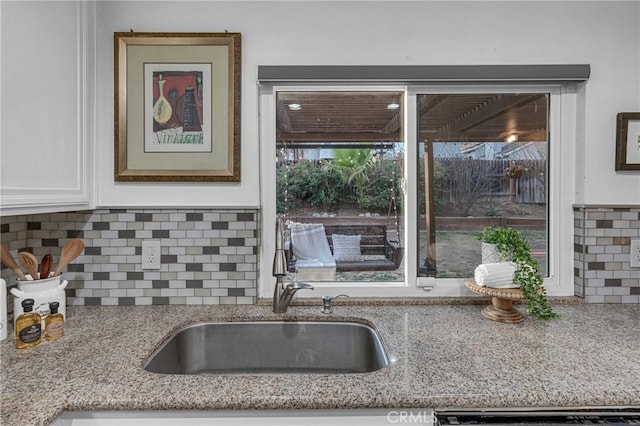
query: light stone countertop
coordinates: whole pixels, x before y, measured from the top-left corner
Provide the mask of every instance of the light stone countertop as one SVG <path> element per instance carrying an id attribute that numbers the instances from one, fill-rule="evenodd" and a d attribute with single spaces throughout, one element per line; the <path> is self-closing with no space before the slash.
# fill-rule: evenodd
<path id="1" fill-rule="evenodd" d="M 320 315 L 318 306 L 293 306 L 286 315 L 272 314 L 269 306 L 178 306 L 68 307 L 64 339 L 24 350 L 15 350 L 11 336 L 0 345 L 1 422 L 3 426 L 48 424 L 64 411 L 125 410 L 282 409 L 313 408 L 487 408 L 510 407 L 640 407 L 640 305 L 596 305 L 569 304 L 554 306 L 562 317 L 548 322 L 530 319 L 516 325 L 498 323 L 482 319 L 479 305 L 369 306 L 336 306 L 333 315 Z M 142 364 L 163 339 L 181 326 L 204 321 L 302 319 L 355 319 L 370 323 L 379 331 L 390 356 L 398 359 L 394 364 L 372 373 L 333 375 L 190 376 L 156 374 L 143 371 Z"/>

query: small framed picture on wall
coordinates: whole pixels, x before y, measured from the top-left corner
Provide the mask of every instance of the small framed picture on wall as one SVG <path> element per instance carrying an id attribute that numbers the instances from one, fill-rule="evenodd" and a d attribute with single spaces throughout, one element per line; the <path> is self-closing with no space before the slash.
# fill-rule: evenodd
<path id="1" fill-rule="evenodd" d="M 617 114 L 616 139 L 616 162 L 615 171 L 640 171 L 640 112 L 626 112 Z"/>

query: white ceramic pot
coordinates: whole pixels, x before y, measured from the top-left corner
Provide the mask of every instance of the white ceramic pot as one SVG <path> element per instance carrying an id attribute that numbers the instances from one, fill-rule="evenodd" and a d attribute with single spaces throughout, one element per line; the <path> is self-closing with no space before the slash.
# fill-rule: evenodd
<path id="1" fill-rule="evenodd" d="M 13 310 L 13 314 L 14 328 L 17 317 L 23 313 L 22 301 L 26 299 L 34 299 L 34 304 L 33 311 L 40 314 L 44 325 L 44 320 L 50 312 L 49 305 L 50 302 L 59 302 L 58 312 L 64 315 L 66 320 L 66 295 L 64 290 L 68 284 L 67 280 L 61 281 L 61 275 L 45 279 L 24 281 L 18 280 L 17 288 L 13 288 L 9 291 L 14 295 Z"/>

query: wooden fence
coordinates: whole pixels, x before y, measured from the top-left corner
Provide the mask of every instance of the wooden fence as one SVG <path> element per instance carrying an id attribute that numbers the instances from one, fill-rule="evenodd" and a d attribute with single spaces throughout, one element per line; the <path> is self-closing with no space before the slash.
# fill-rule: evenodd
<path id="1" fill-rule="evenodd" d="M 504 174 L 512 161 L 505 159 L 483 160 L 464 158 L 437 158 L 433 160 L 436 173 L 436 196 L 439 201 L 446 203 L 467 202 L 468 198 L 475 197 L 479 198 L 491 196 L 510 196 L 510 179 Z M 515 180 L 515 200 L 520 203 L 546 203 L 546 160 L 519 160 L 515 163 L 523 169 L 523 175 Z"/>

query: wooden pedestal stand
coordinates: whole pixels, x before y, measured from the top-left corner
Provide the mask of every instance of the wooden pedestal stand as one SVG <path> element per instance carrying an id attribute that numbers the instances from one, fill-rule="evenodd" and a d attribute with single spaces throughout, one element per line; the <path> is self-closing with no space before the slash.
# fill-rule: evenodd
<path id="1" fill-rule="evenodd" d="M 492 304 L 483 309 L 482 314 L 486 319 L 507 323 L 521 323 L 525 318 L 520 312 L 513 308 L 512 304 L 513 300 L 520 300 L 525 298 L 519 288 L 494 288 L 479 286 L 472 279 L 464 282 L 468 289 L 475 293 L 491 297 L 492 299 Z"/>

